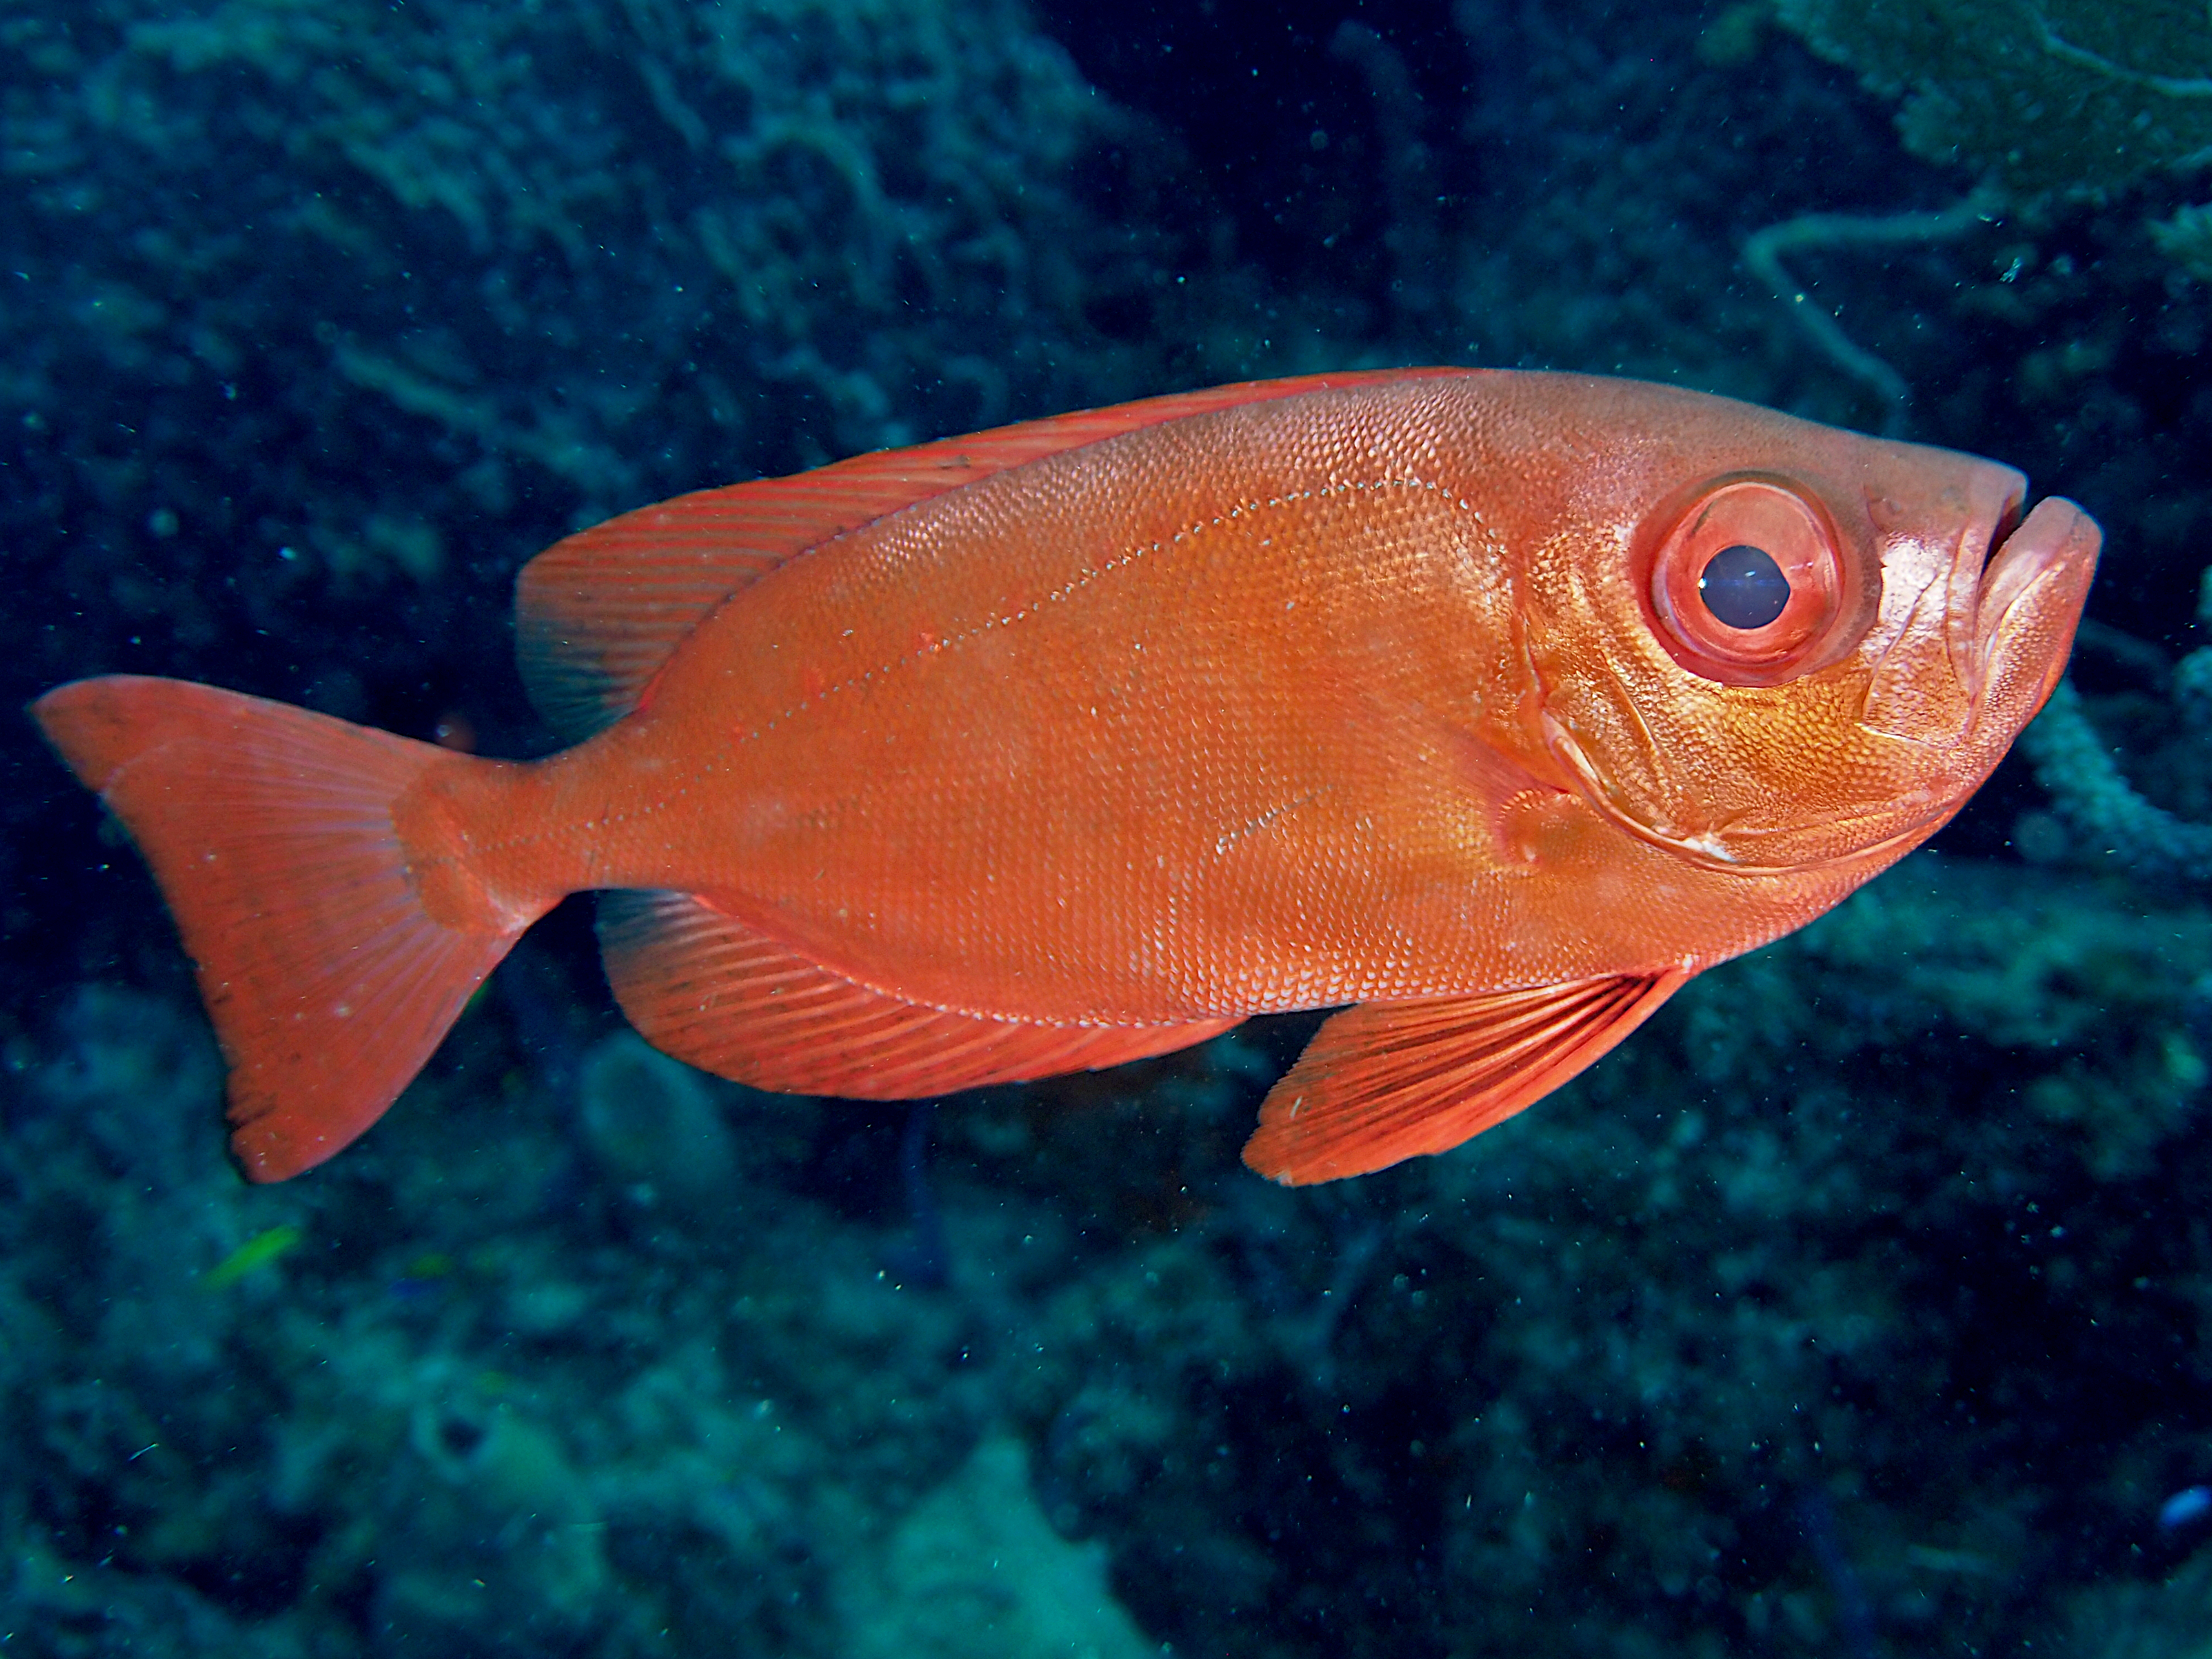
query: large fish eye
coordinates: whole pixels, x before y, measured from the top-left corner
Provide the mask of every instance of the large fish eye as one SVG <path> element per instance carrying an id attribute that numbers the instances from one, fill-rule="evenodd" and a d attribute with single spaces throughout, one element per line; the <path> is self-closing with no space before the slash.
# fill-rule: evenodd
<path id="1" fill-rule="evenodd" d="M 1714 486 L 1692 501 L 1668 527 L 1654 559 L 1651 594 L 1662 641 L 1683 665 L 1706 678 L 1736 684 L 1771 684 L 1793 677 L 1816 656 L 1842 606 L 1844 568 L 1836 535 L 1815 503 L 1776 482 L 1740 478 Z"/>

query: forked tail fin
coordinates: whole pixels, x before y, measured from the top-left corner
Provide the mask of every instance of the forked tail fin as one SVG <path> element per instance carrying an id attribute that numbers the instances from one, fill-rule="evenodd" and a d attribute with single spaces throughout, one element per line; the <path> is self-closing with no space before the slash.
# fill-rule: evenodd
<path id="1" fill-rule="evenodd" d="M 228 1107 L 234 1154 L 251 1180 L 279 1181 L 327 1159 L 374 1123 L 427 1060 L 475 990 L 518 938 L 527 919 L 489 919 L 477 929 L 442 925 L 425 910 L 411 880 L 392 810 L 404 791 L 429 768 L 459 763 L 447 750 L 297 708 L 200 684 L 116 675 L 65 684 L 38 699 L 30 708 L 53 746 L 128 828 L 150 865 L 178 926 L 229 1066 Z"/>

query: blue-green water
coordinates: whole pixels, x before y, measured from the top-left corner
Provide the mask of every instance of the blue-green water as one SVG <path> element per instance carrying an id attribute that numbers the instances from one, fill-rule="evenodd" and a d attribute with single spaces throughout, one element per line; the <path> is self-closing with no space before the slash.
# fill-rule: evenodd
<path id="1" fill-rule="evenodd" d="M 1251 1176 L 1236 1150 L 1312 1019 L 1261 1023 L 1170 1060 L 912 1109 L 761 1097 L 653 1056 L 612 1012 L 579 904 L 532 934 L 404 1100 L 357 1148 L 296 1182 L 250 1188 L 224 1163 L 215 1050 L 151 881 L 23 720 L 0 733 L 0 1651 L 31 1654 L 1066 1656 L 2197 1654 L 2211 1628 L 2212 1253 L 2202 1146 L 2212 949 L 2193 823 L 2212 818 L 2197 593 L 2212 478 L 2212 235 L 2194 228 L 2191 85 L 2212 69 L 2201 19 L 2154 4 L 1923 7 L 1958 39 L 1861 39 L 1820 7 L 1446 4 L 1133 9 L 875 0 L 56 0 L 0 15 L 0 665 L 15 700 L 99 671 L 198 678 L 501 755 L 549 748 L 510 664 L 507 590 L 522 561 L 572 527 L 671 493 L 1024 416 L 1243 377 L 1429 361 L 1573 368 L 1662 379 L 1995 456 L 2086 504 L 2108 536 L 2075 677 L 2092 738 L 2143 797 L 2088 799 L 2062 744 L 2010 763 L 1929 852 L 1794 939 L 1701 979 L 1583 1080 L 1456 1154 L 1295 1193 Z M 1958 45 L 2028 28 L 2019 87 Z"/>

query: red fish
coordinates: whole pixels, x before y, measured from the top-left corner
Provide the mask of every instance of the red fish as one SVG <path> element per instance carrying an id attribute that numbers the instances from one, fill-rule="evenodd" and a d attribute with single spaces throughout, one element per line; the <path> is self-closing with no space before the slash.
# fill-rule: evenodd
<path id="1" fill-rule="evenodd" d="M 1692 975 L 1804 924 L 1935 831 L 1989 773 L 2060 675 L 2098 555 L 2097 526 L 2057 497 L 2022 517 L 2025 479 L 1988 460 L 1844 433 L 1722 399 L 1633 381 L 1431 368 L 1243 385 L 1042 421 L 671 500 L 568 538 L 521 572 L 519 629 L 525 680 L 574 747 L 532 764 L 492 762 L 198 684 L 112 676 L 63 685 L 33 705 L 47 738 L 137 839 L 170 903 L 228 1061 L 233 1149 L 249 1177 L 276 1181 L 330 1158 L 386 1109 L 519 934 L 568 892 L 599 889 L 605 964 L 620 1005 L 648 1039 L 679 1059 L 769 1091 L 894 1099 L 1116 1064 L 1193 1045 L 1260 1012 L 1340 1006 L 1267 1098 L 1246 1161 L 1279 1181 L 1322 1181 L 1457 1146 L 1607 1053 Z"/>

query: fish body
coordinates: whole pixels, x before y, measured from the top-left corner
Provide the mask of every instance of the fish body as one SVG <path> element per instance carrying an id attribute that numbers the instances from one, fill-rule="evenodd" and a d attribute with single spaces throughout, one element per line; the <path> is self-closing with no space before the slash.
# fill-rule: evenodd
<path id="1" fill-rule="evenodd" d="M 382 1112 L 513 938 L 568 892 L 599 889 L 610 980 L 646 1036 L 679 1057 L 767 1088 L 891 1098 L 1093 1066 L 1187 1046 L 1255 1013 L 1346 1005 L 1269 1099 L 1247 1159 L 1279 1179 L 1322 1180 L 1458 1143 L 1590 1064 L 1692 974 L 1803 924 L 1936 830 L 1985 776 L 2056 682 L 2095 563 L 2095 526 L 2060 500 L 2021 518 L 2026 481 L 1993 462 L 1840 432 L 1695 392 L 1592 377 L 1427 369 L 1231 387 L 1034 423 L 665 502 L 578 534 L 532 563 L 518 586 L 526 679 L 575 745 L 533 764 L 484 762 L 206 688 L 108 677 L 52 691 L 34 709 L 64 756 L 118 811 L 156 866 L 231 1060 L 234 1146 L 249 1175 L 274 1179 L 326 1158 Z"/>

